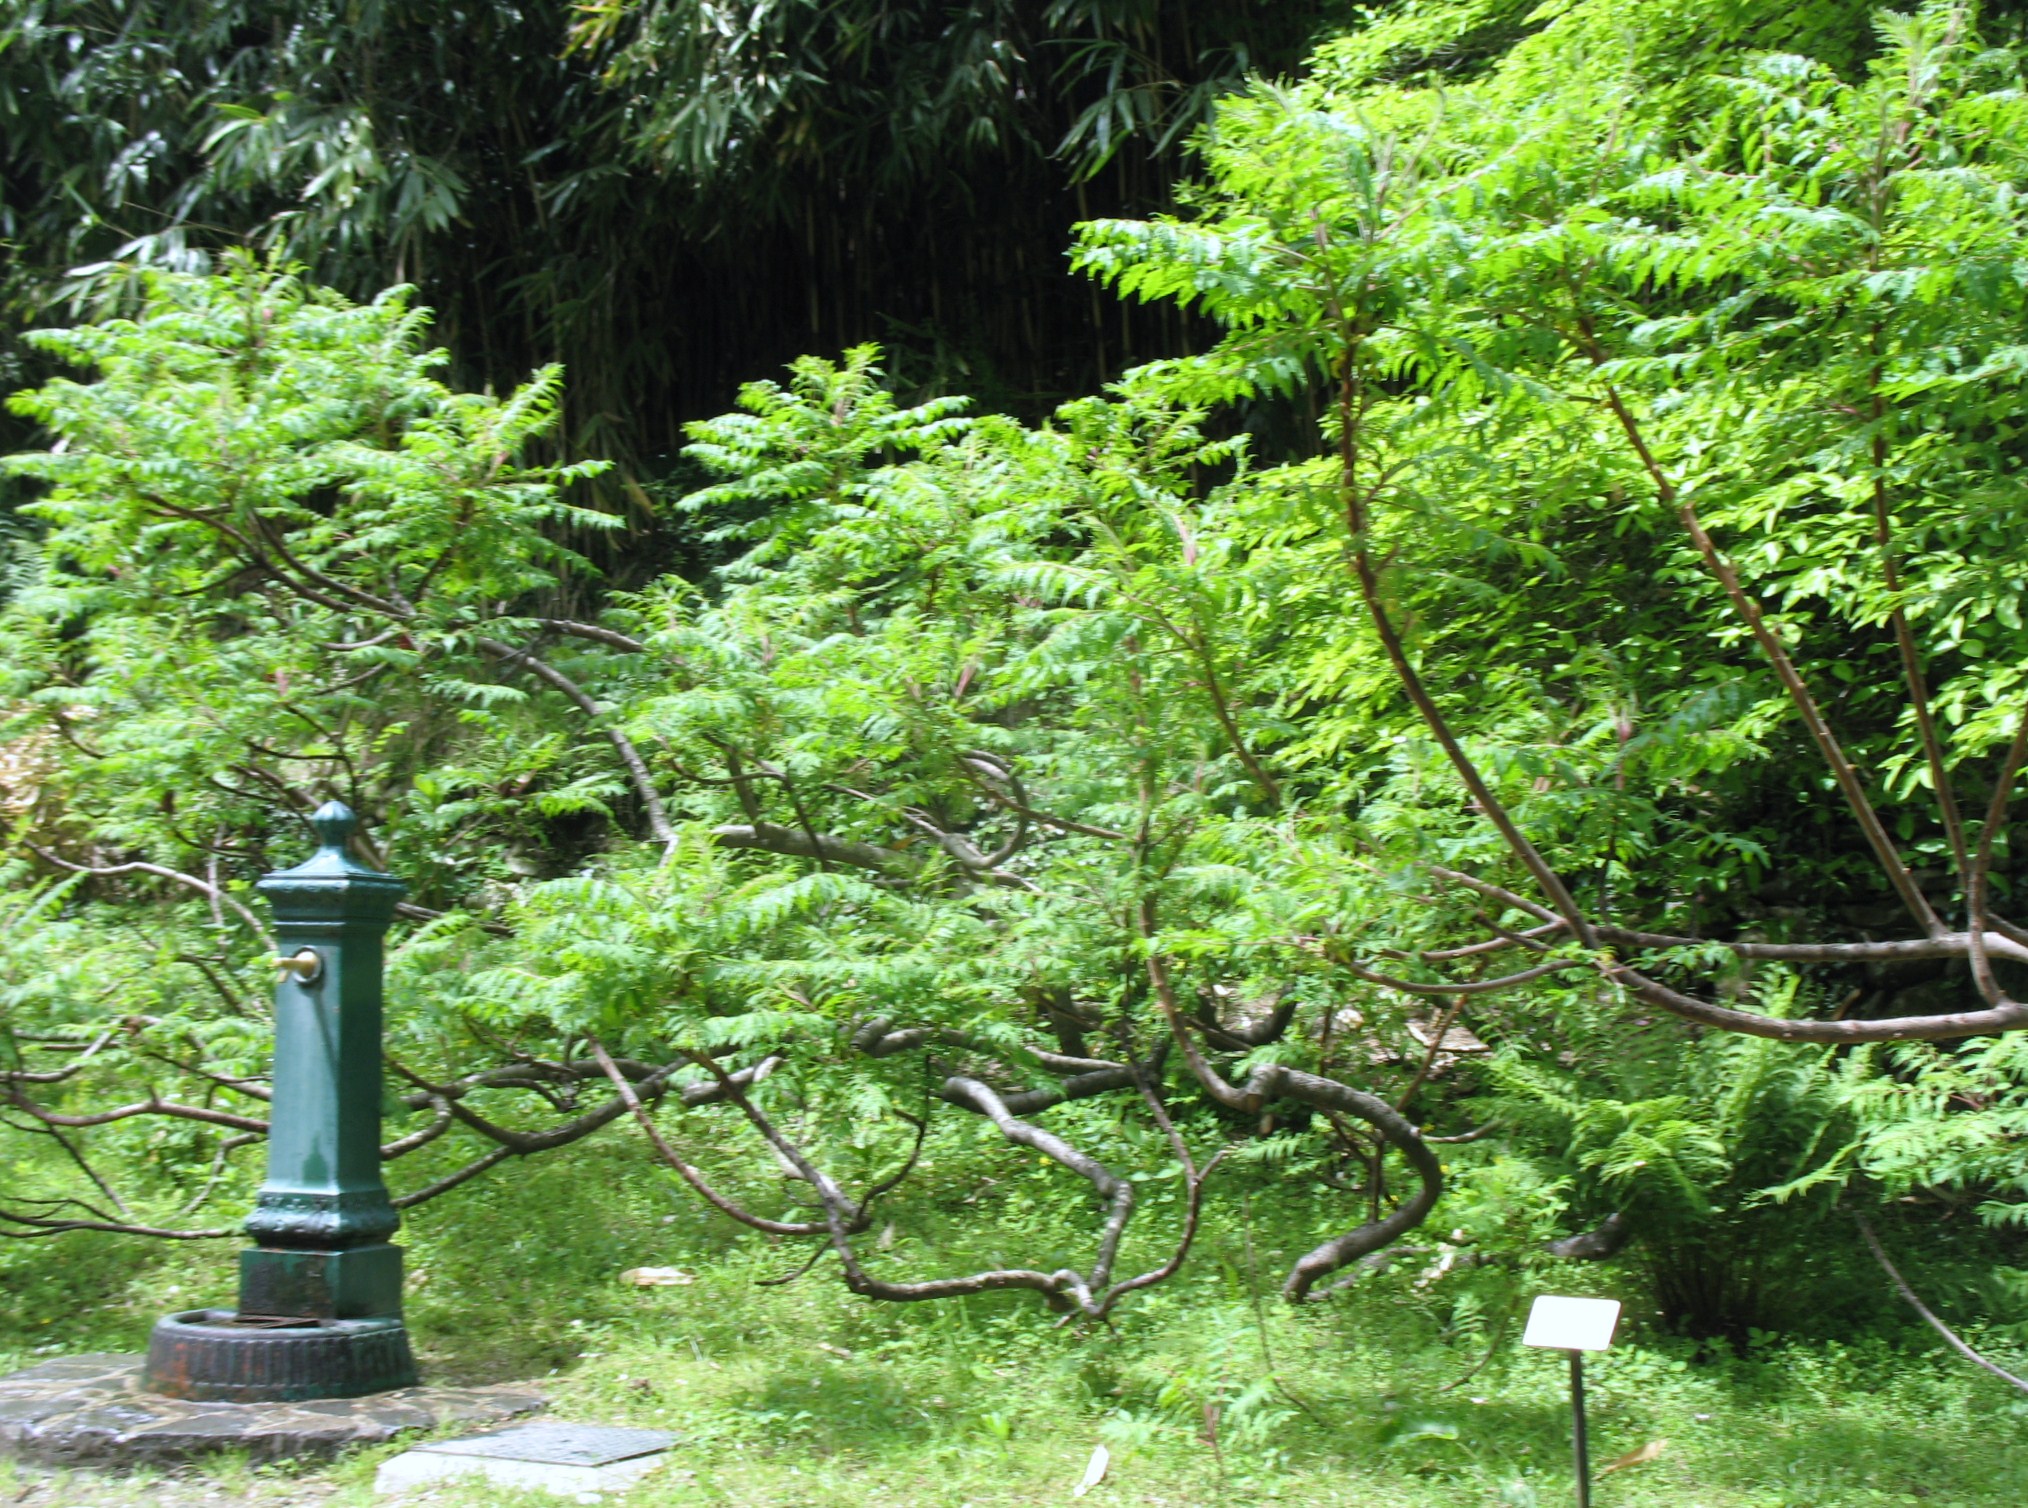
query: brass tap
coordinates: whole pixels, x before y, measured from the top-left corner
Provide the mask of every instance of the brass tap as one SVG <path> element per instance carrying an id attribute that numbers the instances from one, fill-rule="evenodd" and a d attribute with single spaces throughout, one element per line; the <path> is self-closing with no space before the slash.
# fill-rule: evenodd
<path id="1" fill-rule="evenodd" d="M 285 973 L 294 975 L 299 982 L 307 984 L 318 978 L 323 970 L 323 957 L 314 949 L 305 947 L 292 956 L 277 956 L 271 960 L 271 965 Z"/>

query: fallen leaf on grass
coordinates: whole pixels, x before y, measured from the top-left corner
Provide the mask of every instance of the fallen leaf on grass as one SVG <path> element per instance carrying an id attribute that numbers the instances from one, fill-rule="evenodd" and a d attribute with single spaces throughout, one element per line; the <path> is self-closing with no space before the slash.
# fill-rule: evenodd
<path id="1" fill-rule="evenodd" d="M 635 1267 L 621 1272 L 619 1278 L 621 1282 L 635 1286 L 645 1287 L 689 1285 L 696 1281 L 694 1274 L 672 1267 Z"/>
<path id="2" fill-rule="evenodd" d="M 1081 1498 L 1105 1478 L 1111 1456 L 1105 1445 L 1096 1446 L 1081 1480 L 1073 1491 L 1073 1497 Z"/>
<path id="3" fill-rule="evenodd" d="M 1662 1455 L 1668 1443 L 1667 1438 L 1657 1438 L 1619 1457 L 1601 1469 L 1598 1474 L 1604 1476 L 1623 1469 L 1653 1461 Z"/>

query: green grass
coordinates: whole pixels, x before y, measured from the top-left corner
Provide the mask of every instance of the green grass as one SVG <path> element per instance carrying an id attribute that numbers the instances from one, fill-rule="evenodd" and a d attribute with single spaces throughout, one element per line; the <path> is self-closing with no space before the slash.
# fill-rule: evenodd
<path id="1" fill-rule="evenodd" d="M 622 1499 L 625 1504 L 864 1505 L 953 1508 L 1066 1502 L 1098 1444 L 1112 1452 L 1110 1474 L 1084 1501 L 1097 1505 L 1291 1504 L 1426 1508 L 1571 1501 L 1562 1359 L 1509 1347 L 1462 1387 L 1445 1390 L 1483 1354 L 1479 1340 L 1445 1342 L 1439 1303 L 1404 1271 L 1300 1312 L 1255 1296 L 1242 1232 L 1213 1222 L 1191 1274 L 1122 1311 L 1114 1327 L 1080 1335 L 1017 1294 L 930 1306 L 876 1306 L 847 1295 L 826 1265 L 787 1287 L 758 1286 L 801 1262 L 800 1250 L 743 1237 L 674 1203 L 629 1143 L 534 1165 L 418 1217 L 408 1234 L 416 1282 L 410 1314 L 428 1371 L 444 1381 L 543 1380 L 561 1417 L 671 1429 L 683 1438 L 671 1470 Z M 1905 1503 L 1957 1508 L 2028 1502 L 2028 1399 L 1909 1336 L 1849 1344 L 1764 1342 L 1747 1355 L 1700 1359 L 1688 1343 L 1655 1335 L 1634 1315 L 1621 1345 L 1589 1368 L 1596 1463 L 1666 1438 L 1660 1457 L 1600 1481 L 1598 1508 L 1756 1508 Z M 80 1349 L 137 1349 L 156 1313 L 230 1291 L 230 1246 L 158 1248 L 90 1238 L 0 1249 L 0 1368 Z M 246 1502 L 367 1503 L 377 1450 L 320 1469 L 253 1469 L 225 1458 L 169 1481 L 60 1480 L 0 1471 L 0 1501 L 59 1508 Z M 900 1229 L 891 1257 L 921 1271 L 946 1270 L 979 1254 L 924 1227 Z M 695 1284 L 642 1291 L 618 1283 L 620 1269 L 642 1263 L 685 1267 Z M 436 1490 L 440 1508 L 556 1501 L 455 1486 Z M 1260 1266 L 1271 1295 L 1275 1227 L 1262 1215 Z M 1598 1267 L 1571 1275 L 1607 1290 L 1626 1274 Z"/>

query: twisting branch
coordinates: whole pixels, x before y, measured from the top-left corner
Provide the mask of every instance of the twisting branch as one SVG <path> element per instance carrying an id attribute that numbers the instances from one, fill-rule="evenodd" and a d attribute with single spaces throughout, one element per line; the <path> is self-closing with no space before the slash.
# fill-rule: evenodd
<path id="1" fill-rule="evenodd" d="M 379 1148 L 382 1161 L 393 1161 L 433 1141 L 448 1130 L 454 1119 L 449 1101 L 441 1095 L 431 1095 L 430 1106 L 436 1112 L 431 1121 L 423 1127 Z"/>
<path id="2" fill-rule="evenodd" d="M 21 1126 L 0 1116 L 0 1123 L 22 1132 L 47 1136 L 63 1151 L 74 1165 L 90 1180 L 121 1215 L 131 1219 L 133 1212 L 121 1195 L 89 1162 L 75 1144 L 53 1125 Z"/>
<path id="3" fill-rule="evenodd" d="M 933 1043 L 997 1057 L 1005 1051 L 970 1034 L 949 1028 L 937 1027 L 892 1028 L 889 1018 L 875 1017 L 856 1027 L 849 1038 L 855 1049 L 871 1057 L 883 1058 Z M 1051 1072 L 1074 1073 L 1121 1070 L 1128 1066 L 1110 1060 L 1076 1056 L 1034 1047 L 1025 1047 L 1021 1050 Z"/>
<path id="4" fill-rule="evenodd" d="M 1108 1284 L 1119 1244 L 1134 1211 L 1135 1198 L 1132 1184 L 1055 1134 L 1015 1117 L 996 1093 L 978 1080 L 954 1076 L 943 1085 L 942 1097 L 951 1103 L 963 1105 L 986 1117 L 1010 1142 L 1030 1148 L 1089 1181 L 1108 1209 L 1096 1257 L 1085 1283 L 1087 1289 L 1102 1289 Z"/>
<path id="5" fill-rule="evenodd" d="M 61 1069 L 44 1071 L 22 1070 L 0 1070 L 0 1080 L 16 1084 L 30 1083 L 51 1084 L 63 1082 L 80 1072 L 116 1035 L 111 1029 L 101 1033 L 88 1044 L 81 1042 L 41 1043 L 47 1047 L 59 1047 L 63 1050 L 77 1050 L 82 1055 Z M 16 1061 L 22 1061 L 17 1041 L 17 1034 L 8 1033 Z"/>
<path id="6" fill-rule="evenodd" d="M 910 857 L 892 849 L 820 833 L 810 833 L 759 821 L 749 824 L 726 824 L 713 829 L 713 838 L 721 847 L 759 850 L 789 857 L 800 857 L 841 864 L 896 878 L 911 877 L 918 867 Z"/>
<path id="7" fill-rule="evenodd" d="M 30 1215 L 0 1205 L 0 1238 L 28 1239 L 53 1236 L 75 1231 L 93 1231 L 170 1240 L 197 1240 L 231 1238 L 242 1234 L 237 1227 L 185 1229 L 159 1227 L 105 1218 L 62 1218 Z M 19 1225 L 22 1229 L 9 1229 Z"/>
<path id="8" fill-rule="evenodd" d="M 1400 1151 L 1421 1180 L 1416 1192 L 1393 1211 L 1318 1245 L 1296 1261 L 1285 1282 L 1282 1295 L 1291 1302 L 1302 1302 L 1320 1279 L 1364 1255 L 1391 1243 L 1423 1221 L 1442 1192 L 1442 1165 L 1412 1125 L 1383 1100 L 1333 1080 L 1275 1064 L 1257 1065 L 1242 1086 L 1231 1085 L 1203 1055 L 1178 1004 L 1163 954 L 1151 945 L 1146 959 L 1150 983 L 1175 1040 L 1198 1081 L 1211 1097 L 1227 1107 L 1256 1115 L 1271 1098 L 1281 1097 L 1366 1121 L 1384 1143 Z M 1152 907 L 1142 907 L 1143 930 L 1153 942 Z"/>
<path id="9" fill-rule="evenodd" d="M 1090 1273 L 1002 1267 L 962 1276 L 898 1283 L 870 1275 L 850 1240 L 869 1226 L 872 1200 L 900 1182 L 920 1154 L 928 1122 L 916 1119 L 916 1144 L 903 1170 L 878 1184 L 856 1203 L 755 1105 L 742 1084 L 706 1054 L 686 1054 L 718 1079 L 724 1098 L 735 1104 L 782 1164 L 814 1189 L 824 1217 L 823 1225 L 762 1221 L 718 1194 L 664 1140 L 643 1107 L 635 1115 L 665 1161 L 713 1205 L 742 1223 L 783 1234 L 826 1234 L 850 1291 L 883 1301 L 918 1302 L 1007 1288 L 1034 1290 L 1066 1317 L 1104 1318 L 1122 1295 L 1162 1280 L 1178 1270 L 1198 1227 L 1203 1182 L 1219 1159 L 1199 1171 L 1138 1062 L 1125 1064 L 1036 1050 L 1034 1060 L 1066 1080 L 1059 1088 L 1005 1094 L 975 1077 L 955 1073 L 945 1076 L 937 1097 L 989 1119 L 1011 1143 L 1037 1152 L 1089 1181 L 1108 1209 Z M 1025 1110 L 1125 1087 L 1139 1087 L 1176 1148 L 1188 1180 L 1185 1222 L 1177 1249 L 1163 1265 L 1117 1284 L 1111 1281 L 1119 1246 L 1135 1206 L 1133 1185 L 1059 1136 L 1024 1119 Z M 991 1046 L 952 1028 L 893 1028 L 882 1017 L 861 1024 L 850 1036 L 855 1048 L 877 1058 L 936 1045 L 992 1054 Z M 624 1077 L 614 1064 L 608 1075 L 623 1094 Z"/>
<path id="10" fill-rule="evenodd" d="M 1020 817 L 1064 831 L 1120 842 L 1129 841 L 1129 835 L 1115 830 L 1064 818 L 1038 810 L 1033 806 L 1012 767 L 995 756 L 975 751 L 960 759 L 960 765 L 993 802 Z M 996 786 L 995 781 L 1005 782 L 1010 789 L 1003 791 Z"/>
<path id="11" fill-rule="evenodd" d="M 1052 1274 L 1030 1269 L 1001 1268 L 967 1276 L 897 1284 L 870 1276 L 861 1264 L 851 1242 L 853 1217 L 859 1213 L 838 1191 L 835 1184 L 794 1144 L 782 1135 L 742 1091 L 729 1096 L 773 1150 L 818 1192 L 832 1249 L 838 1254 L 848 1289 L 861 1296 L 895 1302 L 919 1302 L 1003 1289 L 1024 1288 L 1039 1291 L 1054 1308 L 1088 1307 L 1090 1296 L 1078 1274 L 1064 1268 Z"/>
<path id="12" fill-rule="evenodd" d="M 1870 941 L 1787 943 L 1746 942 L 1643 931 L 1595 921 L 1595 932 L 1602 942 L 1656 949 L 1719 947 L 1741 959 L 1788 962 L 1855 963 L 1971 958 L 1976 947 L 2016 962 L 2028 963 L 2028 934 L 1989 914 L 1986 918 L 1987 929 L 1979 934 L 1947 931 L 1923 938 Z M 1440 865 L 1429 865 L 1430 874 L 1545 920 L 1544 925 L 1522 935 L 1536 941 L 1565 927 L 1560 920 L 1524 896 L 1470 874 Z M 2028 730 L 2016 736 L 2028 755 Z M 2004 806 L 1994 823 L 1995 831 L 2004 826 Z M 1467 949 L 1451 950 L 1454 956 L 1466 956 Z M 1422 956 L 1434 959 L 1447 955 L 1434 953 Z"/>
<path id="13" fill-rule="evenodd" d="M 1567 959 L 1536 966 L 1519 972 L 1486 980 L 1461 982 L 1429 983 L 1411 981 L 1388 975 L 1348 962 L 1342 962 L 1343 968 L 1361 980 L 1404 993 L 1444 997 L 1497 992 L 1560 972 L 1585 966 L 1585 959 Z"/>
<path id="14" fill-rule="evenodd" d="M 1025 819 L 1018 825 L 1015 835 L 993 855 L 987 855 L 961 834 L 951 832 L 934 823 L 925 812 L 914 809 L 903 809 L 899 814 L 905 822 L 935 843 L 967 872 L 998 884 L 1040 893 L 1033 883 L 1000 867 L 1004 861 L 1018 851 L 1027 837 Z"/>
<path id="15" fill-rule="evenodd" d="M 511 1157 L 534 1155 L 581 1140 L 632 1110 L 667 1095 L 678 1062 L 652 1068 L 642 1064 L 628 1064 L 638 1082 L 630 1081 L 619 1064 L 610 1064 L 623 1091 L 605 1105 L 553 1127 L 536 1131 L 521 1131 L 497 1125 L 460 1102 L 478 1088 L 542 1089 L 547 1084 L 569 1084 L 600 1076 L 611 1061 L 595 1043 L 598 1062 L 518 1063 L 484 1070 L 447 1085 L 432 1085 L 391 1057 L 388 1065 L 420 1089 L 403 1100 L 411 1108 L 429 1108 L 435 1113 L 429 1125 L 381 1148 L 382 1159 L 390 1162 L 439 1137 L 454 1121 L 496 1143 L 494 1149 L 429 1185 L 393 1200 L 396 1207 L 405 1209 L 437 1197 Z M 687 1104 L 709 1103 L 723 1097 L 723 1088 L 715 1083 L 684 1086 L 678 1096 Z M 765 1076 L 780 1060 L 772 1057 L 740 1074 L 747 1083 Z"/>
<path id="16" fill-rule="evenodd" d="M 1999 1005 L 1982 1010 L 1921 1016 L 1852 1020 L 1784 1019 L 1737 1011 L 1680 992 L 1634 969 L 1605 958 L 1596 964 L 1603 976 L 1620 983 L 1649 1004 L 1702 1025 L 1781 1041 L 1844 1044 L 1892 1041 L 1938 1041 L 2003 1032 L 2028 1027 L 2028 1005 L 2004 999 Z"/>
<path id="17" fill-rule="evenodd" d="M 1962 1357 L 2024 1392 L 2028 1392 L 2028 1382 L 1993 1363 L 1970 1346 L 1925 1305 L 1888 1257 L 1870 1223 L 1863 1214 L 1854 1212 L 1855 1222 L 1871 1253 L 1887 1275 L 1904 1301 Z"/>
<path id="18" fill-rule="evenodd" d="M 1482 941 L 1451 948 L 1410 953 L 1399 950 L 1382 950 L 1386 955 L 1428 963 L 1453 960 L 1506 950 L 1513 947 L 1542 948 L 1543 939 L 1566 928 L 1561 919 L 1519 932 L 1508 932 L 1481 912 L 1477 916 L 1499 935 Z"/>
<path id="19" fill-rule="evenodd" d="M 629 654 L 646 652 L 646 644 L 625 634 L 596 625 L 568 619 L 538 618 L 532 621 L 550 630 L 605 645 Z"/>
<path id="20" fill-rule="evenodd" d="M 231 1153 L 263 1140 L 259 1133 L 244 1132 L 221 1138 L 216 1149 L 211 1167 L 204 1184 L 179 1213 L 187 1217 L 203 1207 L 225 1175 Z"/>
<path id="21" fill-rule="evenodd" d="M 136 861 L 110 866 L 85 865 L 66 860 L 29 840 L 23 839 L 23 846 L 45 861 L 70 872 L 98 877 L 114 877 L 135 873 L 144 873 L 184 885 L 231 909 L 248 925 L 265 949 L 272 953 L 275 946 L 271 935 L 252 911 L 227 891 L 194 876 L 143 861 Z"/>
<path id="22" fill-rule="evenodd" d="M 479 1175 L 507 1158 L 516 1154 L 513 1148 L 501 1146 L 445 1176 L 419 1189 L 406 1194 L 393 1197 L 390 1202 L 397 1209 L 407 1209 L 431 1200 Z"/>
<path id="23" fill-rule="evenodd" d="M 1095 1318 L 1104 1319 L 1121 1298 L 1134 1291 L 1163 1282 L 1180 1270 L 1193 1244 L 1199 1224 L 1204 1184 L 1233 1148 L 1223 1147 L 1199 1169 L 1185 1140 L 1175 1126 L 1157 1089 L 1155 1077 L 1136 1063 L 1137 1087 L 1183 1170 L 1186 1184 L 1185 1216 L 1178 1238 L 1168 1258 L 1157 1267 L 1112 1285 L 1097 1301 Z"/>
<path id="24" fill-rule="evenodd" d="M 441 1087 L 424 1085 L 433 1094 L 433 1102 L 443 1104 L 461 1124 L 518 1155 L 530 1155 L 575 1142 L 620 1118 L 628 1110 L 624 1099 L 620 1097 L 560 1125 L 534 1131 L 522 1131 L 498 1125 L 475 1112 L 460 1097 L 449 1094 Z M 679 1065 L 670 1064 L 647 1077 L 634 1092 L 649 1099 L 658 1097 Z M 408 1071 L 395 1064 L 397 1070 L 418 1083 Z"/>
<path id="25" fill-rule="evenodd" d="M 673 850 L 676 838 L 649 770 L 633 743 L 616 723 L 607 721 L 602 729 L 626 768 L 649 823 L 651 834 L 667 850 Z M 505 661 L 522 666 L 563 695 L 589 717 L 600 718 L 601 710 L 589 695 L 565 674 L 528 652 L 487 636 L 476 639 L 477 646 Z"/>
<path id="26" fill-rule="evenodd" d="M 618 1096 L 635 1119 L 661 1159 L 714 1208 L 738 1222 L 767 1233 L 782 1235 L 819 1235 L 828 1233 L 827 1224 L 777 1221 L 754 1215 L 714 1189 L 697 1169 L 675 1151 L 655 1124 L 646 1107 L 601 1042 L 594 1038 L 590 1044 L 602 1068 L 615 1087 Z"/>
<path id="27" fill-rule="evenodd" d="M 147 1099 L 104 1110 L 79 1114 L 69 1114 L 49 1110 L 34 1103 L 14 1085 L 0 1086 L 0 1099 L 50 1127 L 83 1128 L 107 1124 L 139 1116 L 154 1115 L 218 1125 L 244 1131 L 267 1132 L 268 1124 L 265 1120 L 164 1100 L 151 1091 Z"/>

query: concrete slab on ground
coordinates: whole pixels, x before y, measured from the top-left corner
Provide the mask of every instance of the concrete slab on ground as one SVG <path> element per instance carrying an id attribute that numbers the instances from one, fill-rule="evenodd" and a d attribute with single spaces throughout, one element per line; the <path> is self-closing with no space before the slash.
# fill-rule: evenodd
<path id="1" fill-rule="evenodd" d="M 425 1484 L 455 1477 L 479 1477 L 503 1486 L 534 1489 L 590 1500 L 608 1492 L 623 1492 L 663 1464 L 676 1437 L 665 1432 L 545 1421 L 463 1438 L 426 1444 L 382 1463 L 376 1475 L 375 1490 L 383 1494 L 400 1494 Z"/>

